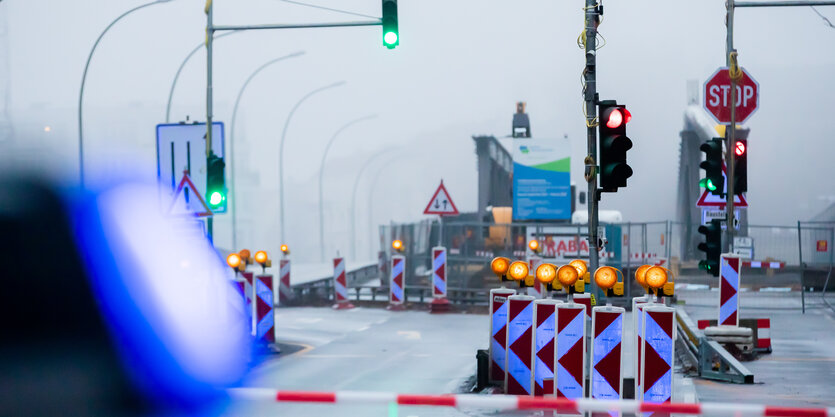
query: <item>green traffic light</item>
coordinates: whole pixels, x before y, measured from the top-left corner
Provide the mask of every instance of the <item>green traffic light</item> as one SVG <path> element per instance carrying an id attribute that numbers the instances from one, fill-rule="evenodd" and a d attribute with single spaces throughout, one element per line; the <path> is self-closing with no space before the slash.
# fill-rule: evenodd
<path id="1" fill-rule="evenodd" d="M 388 45 L 394 45 L 397 43 L 398 39 L 398 35 L 396 32 L 390 31 L 384 34 L 384 42 Z"/>
<path id="2" fill-rule="evenodd" d="M 221 204 L 224 198 L 222 193 L 217 191 L 215 191 L 210 194 L 209 200 L 209 204 L 213 206 L 217 206 Z"/>
<path id="3" fill-rule="evenodd" d="M 708 178 L 703 178 L 699 183 L 700 187 L 706 188 L 711 191 L 713 191 L 717 189 L 717 187 L 713 184 L 712 180 Z"/>

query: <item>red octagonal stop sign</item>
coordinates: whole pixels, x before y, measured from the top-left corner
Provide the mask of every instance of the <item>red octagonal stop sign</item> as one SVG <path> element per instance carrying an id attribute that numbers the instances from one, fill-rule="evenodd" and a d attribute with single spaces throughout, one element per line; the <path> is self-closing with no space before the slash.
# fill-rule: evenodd
<path id="1" fill-rule="evenodd" d="M 726 124 L 731 123 L 731 83 L 728 67 L 721 67 L 704 83 L 704 107 L 719 123 Z M 758 108 L 759 90 L 759 84 L 742 68 L 743 76 L 736 84 L 736 123 L 743 123 Z"/>

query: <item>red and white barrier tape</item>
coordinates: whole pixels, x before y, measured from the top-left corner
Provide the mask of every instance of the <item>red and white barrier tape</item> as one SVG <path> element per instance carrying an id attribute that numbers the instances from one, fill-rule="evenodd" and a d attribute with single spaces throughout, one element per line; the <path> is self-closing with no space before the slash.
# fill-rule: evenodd
<path id="1" fill-rule="evenodd" d="M 743 266 L 746 267 L 756 269 L 781 269 L 785 267 L 785 262 L 777 262 L 755 261 L 743 261 Z"/>
<path id="2" fill-rule="evenodd" d="M 733 403 L 649 403 L 632 400 L 611 400 L 551 398 L 524 396 L 455 394 L 447 395 L 427 395 L 350 391 L 328 392 L 302 391 L 290 391 L 261 388 L 237 388 L 229 391 L 234 399 L 282 402 L 352 404 L 395 404 L 407 406 L 430 406 L 503 410 L 554 410 L 572 413 L 618 411 L 623 413 L 654 412 L 693 415 L 719 415 L 783 417 L 835 417 L 835 408 L 782 407 Z"/>

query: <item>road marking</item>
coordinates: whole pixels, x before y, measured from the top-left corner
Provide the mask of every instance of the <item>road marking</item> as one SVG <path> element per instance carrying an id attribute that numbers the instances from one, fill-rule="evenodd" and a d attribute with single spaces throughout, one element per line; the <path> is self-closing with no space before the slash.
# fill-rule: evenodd
<path id="1" fill-rule="evenodd" d="M 416 331 L 397 331 L 397 335 L 399 336 L 403 336 L 405 338 L 409 340 L 420 340 L 421 336 L 420 332 Z"/>
<path id="2" fill-rule="evenodd" d="M 360 332 L 363 331 L 367 330 L 371 327 L 369 326 L 364 326 L 362 327 L 357 329 L 356 331 Z"/>

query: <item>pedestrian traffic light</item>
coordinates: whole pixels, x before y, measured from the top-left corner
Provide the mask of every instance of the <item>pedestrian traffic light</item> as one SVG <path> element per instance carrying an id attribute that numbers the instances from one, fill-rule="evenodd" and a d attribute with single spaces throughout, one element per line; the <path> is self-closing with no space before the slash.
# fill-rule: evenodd
<path id="1" fill-rule="evenodd" d="M 207 185 L 206 190 L 207 202 L 209 207 L 213 213 L 225 213 L 227 210 L 227 203 L 224 170 L 225 172 L 225 163 L 223 158 L 219 157 L 212 152 L 207 159 Z"/>
<path id="2" fill-rule="evenodd" d="M 704 143 L 700 146 L 700 150 L 705 153 L 705 160 L 698 166 L 706 171 L 706 177 L 700 180 L 699 185 L 707 189 L 711 194 L 720 196 L 724 195 L 724 180 L 722 170 L 723 165 L 722 148 L 722 138 L 714 138 Z"/>
<path id="3" fill-rule="evenodd" d="M 721 251 L 721 220 L 717 219 L 713 219 L 708 225 L 703 225 L 698 228 L 699 233 L 705 235 L 705 241 L 701 243 L 697 246 L 698 250 L 705 252 L 705 259 L 699 262 L 699 268 L 706 271 L 714 276 L 719 276 L 719 266 Z"/>
<path id="4" fill-rule="evenodd" d="M 397 0 L 382 0 L 382 11 L 383 45 L 390 49 L 395 48 L 399 43 L 398 17 Z"/>
<path id="5" fill-rule="evenodd" d="M 627 163 L 627 151 L 631 149 L 633 145 L 631 140 L 626 136 L 626 126 L 631 120 L 631 114 L 623 105 L 619 105 L 613 100 L 599 101 L 599 127 L 600 145 L 599 150 L 600 186 L 603 192 L 616 192 L 619 187 L 627 187 L 627 179 L 633 175 L 633 170 Z"/>
<path id="6" fill-rule="evenodd" d="M 740 195 L 747 191 L 747 139 L 738 139 L 734 147 L 734 195 Z"/>

